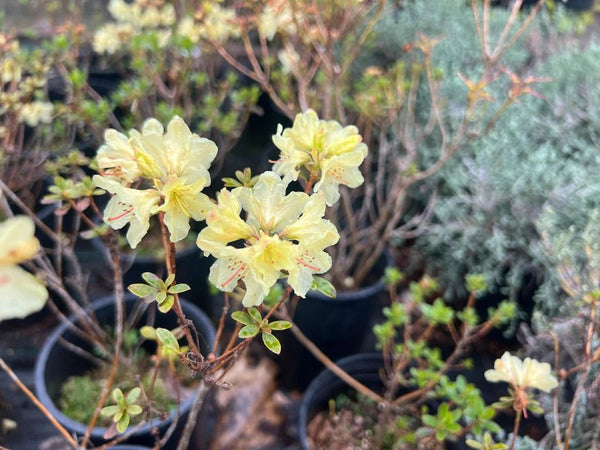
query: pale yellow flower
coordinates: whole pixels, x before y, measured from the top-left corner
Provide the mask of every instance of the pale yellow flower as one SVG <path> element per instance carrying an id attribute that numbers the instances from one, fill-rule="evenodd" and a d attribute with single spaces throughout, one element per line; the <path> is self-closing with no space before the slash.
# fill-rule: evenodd
<path id="1" fill-rule="evenodd" d="M 278 59 L 281 64 L 282 68 L 282 73 L 286 75 L 293 72 L 294 68 L 298 67 L 300 63 L 300 55 L 291 47 L 286 46 L 284 49 L 278 52 Z"/>
<path id="2" fill-rule="evenodd" d="M 117 21 L 124 22 L 128 20 L 132 13 L 132 7 L 123 0 L 110 0 L 107 8 L 112 17 Z"/>
<path id="3" fill-rule="evenodd" d="M 170 234 L 170 241 L 175 242 L 180 241 L 188 235 L 190 227 L 189 220 L 191 218 L 197 221 L 204 220 L 213 204 L 209 198 L 200 191 L 206 186 L 202 180 L 197 181 L 188 185 L 183 178 L 175 178 L 163 186 L 159 191 L 165 200 L 158 210 L 165 211 L 164 220 Z"/>
<path id="4" fill-rule="evenodd" d="M 484 375 L 487 380 L 491 382 L 497 382 L 504 381 L 516 388 L 535 388 L 547 392 L 549 392 L 558 386 L 558 382 L 555 376 L 551 374 L 551 366 L 547 363 L 541 363 L 534 359 L 528 357 L 523 360 L 510 354 L 510 352 L 505 352 L 500 359 L 497 359 L 494 364 L 494 369 L 487 370 Z"/>
<path id="5" fill-rule="evenodd" d="M 179 22 L 176 33 L 187 38 L 193 43 L 198 43 L 202 31 L 200 26 L 195 22 L 194 18 L 190 16 L 186 16 Z"/>
<path id="6" fill-rule="evenodd" d="M 359 168 L 367 154 L 367 146 L 363 143 L 356 127 L 352 126 L 342 127 L 337 121 L 330 121 L 320 120 L 316 112 L 310 109 L 304 113 L 296 115 L 292 128 L 284 128 L 279 124 L 277 132 L 273 137 L 273 142 L 281 151 L 278 161 L 273 165 L 273 170 L 284 177 L 286 181 L 296 180 L 301 175 L 318 180 L 314 186 L 315 193 L 321 191 L 325 194 L 327 205 L 332 206 L 339 198 L 339 185 L 345 185 L 351 187 L 356 187 L 362 184 L 364 180 Z"/>
<path id="7" fill-rule="evenodd" d="M 217 154 L 217 148 L 214 142 L 192 133 L 181 118 L 175 117 L 169 123 L 165 132 L 163 125 L 157 119 L 147 119 L 140 130 L 129 130 L 129 137 L 114 130 L 108 130 L 105 134 L 106 143 L 100 149 L 97 157 L 98 165 L 103 176 L 93 177 L 98 186 L 114 194 L 119 200 L 109 204 L 111 211 L 105 211 L 105 219 L 113 228 L 118 229 L 129 223 L 128 240 L 131 246 L 135 247 L 141 238 L 147 231 L 150 216 L 163 211 L 165 222 L 170 233 L 170 241 L 176 242 L 186 237 L 189 231 L 189 219 L 203 220 L 213 203 L 201 191 L 211 183 L 208 168 Z M 138 181 L 142 182 L 141 189 L 131 189 L 129 186 Z"/>
<path id="8" fill-rule="evenodd" d="M 94 51 L 100 54 L 113 54 L 120 50 L 121 46 L 131 38 L 135 33 L 134 27 L 127 23 L 109 23 L 104 25 L 94 32 L 93 47 Z"/>
<path id="9" fill-rule="evenodd" d="M 117 230 L 129 225 L 126 238 L 131 248 L 136 248 L 141 239 L 147 234 L 150 223 L 150 217 L 158 212 L 158 206 L 160 199 L 160 194 L 154 189 L 147 189 L 141 190 L 124 187 L 120 182 L 113 178 L 96 175 L 92 178 L 97 186 L 113 194 L 104 211 L 104 221 L 113 228 Z"/>
<path id="10" fill-rule="evenodd" d="M 41 309 L 48 298 L 48 292 L 41 282 L 34 276 L 17 265 L 34 257 L 37 253 L 40 247 L 39 241 L 35 238 L 34 233 L 35 228 L 32 220 L 25 216 L 17 216 L 0 223 L 0 320 L 24 317 Z"/>
<path id="11" fill-rule="evenodd" d="M 22 68 L 20 64 L 13 58 L 9 57 L 5 57 L 0 64 L 0 81 L 4 83 L 8 83 L 12 81 L 19 82 L 22 76 Z"/>
<path id="12" fill-rule="evenodd" d="M 238 37 L 240 34 L 240 29 L 235 25 L 236 15 L 234 10 L 229 8 L 225 8 L 215 3 L 205 3 L 206 14 L 200 29 L 202 37 L 222 43 L 224 43 L 231 37 Z"/>
<path id="13" fill-rule="evenodd" d="M 31 127 L 35 127 L 41 123 L 50 123 L 52 119 L 53 106 L 52 103 L 39 101 L 35 101 L 24 104 L 21 109 L 19 115 L 19 121 L 24 122 Z"/>
<path id="14" fill-rule="evenodd" d="M 271 0 L 264 8 L 258 19 L 258 31 L 268 40 L 272 40 L 277 31 L 282 31 L 287 34 L 292 34 L 296 32 L 296 27 L 290 5 L 287 1 L 277 0 Z"/>
<path id="15" fill-rule="evenodd" d="M 325 200 L 322 194 L 309 195 L 299 192 L 285 193 L 287 185 L 275 172 L 264 172 L 253 188 L 237 188 L 232 191 L 222 190 L 217 197 L 218 203 L 208 214 L 207 225 L 199 234 L 197 243 L 206 255 L 214 255 L 217 260 L 210 269 L 209 280 L 221 290 L 228 292 L 234 289 L 241 279 L 244 283 L 246 291 L 243 301 L 244 306 L 259 306 L 271 288 L 279 278 L 287 276 L 288 282 L 298 296 L 304 297 L 312 285 L 313 275 L 326 272 L 331 266 L 331 258 L 323 249 L 338 242 L 339 236 L 334 225 L 323 217 L 325 209 Z M 238 245 L 242 240 L 244 245 Z"/>
<path id="16" fill-rule="evenodd" d="M 129 142 L 129 138 L 125 135 L 113 129 L 107 129 L 104 134 L 105 143 L 99 149 L 96 157 L 97 163 L 103 175 L 108 175 L 113 176 L 128 182 L 132 182 L 140 176 L 142 172 L 138 166 L 134 148 Z"/>

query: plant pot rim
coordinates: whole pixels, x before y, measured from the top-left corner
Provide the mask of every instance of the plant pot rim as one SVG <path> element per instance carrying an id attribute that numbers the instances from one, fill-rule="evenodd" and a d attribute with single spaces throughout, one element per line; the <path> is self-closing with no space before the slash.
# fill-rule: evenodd
<path id="1" fill-rule="evenodd" d="M 333 384 L 350 388 L 344 381 L 327 368 L 325 368 L 311 381 L 303 396 L 298 415 L 298 437 L 303 449 L 309 449 L 308 442 L 307 428 L 310 419 L 309 416 L 309 410 L 314 398 L 318 398 L 323 395 L 322 393 L 330 390 Z M 370 373 L 373 367 L 380 363 L 383 368 L 383 355 L 379 352 L 365 352 L 363 353 L 358 353 L 344 357 L 334 362 L 343 369 L 359 362 L 365 362 L 369 368 Z M 358 374 L 351 374 L 355 376 Z"/>
<path id="2" fill-rule="evenodd" d="M 35 364 L 34 371 L 34 384 L 37 397 L 53 416 L 63 425 L 77 434 L 83 436 L 87 430 L 87 425 L 70 418 L 59 409 L 47 391 L 45 380 L 45 369 L 50 353 L 55 345 L 59 345 L 59 339 L 69 328 L 70 323 L 76 321 L 76 316 L 70 315 L 68 323 L 61 323 L 50 335 L 42 347 Z M 179 416 L 190 410 L 194 402 L 199 387 L 193 393 L 176 408 L 171 411 L 166 419 L 152 418 L 132 433 L 131 438 L 151 433 L 151 429 L 161 423 L 169 424 Z M 195 305 L 180 297 L 183 310 L 194 311 L 194 315 L 198 318 L 207 335 L 205 337 L 208 342 L 213 343 L 216 337 L 216 333 L 210 319 Z M 108 295 L 92 302 L 92 310 L 98 310 L 114 304 L 114 296 Z M 93 439 L 104 440 L 103 435 L 109 428 L 96 426 L 90 435 Z M 126 293 L 124 298 L 125 302 L 137 300 L 142 301 L 132 294 Z"/>

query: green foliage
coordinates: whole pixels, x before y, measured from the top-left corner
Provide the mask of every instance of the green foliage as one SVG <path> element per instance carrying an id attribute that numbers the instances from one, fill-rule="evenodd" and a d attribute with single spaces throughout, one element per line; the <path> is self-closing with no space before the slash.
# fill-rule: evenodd
<path id="1" fill-rule="evenodd" d="M 164 281 L 154 274 L 146 271 L 142 276 L 146 283 L 135 283 L 129 286 L 128 290 L 135 295 L 141 298 L 148 303 L 157 302 L 159 311 L 166 313 L 172 308 L 175 298 L 173 296 L 187 291 L 191 289 L 186 283 L 173 284 L 175 280 L 175 275 L 171 274 Z"/>
<path id="2" fill-rule="evenodd" d="M 417 399 L 399 403 L 405 408 L 411 408 L 413 401 L 419 404 L 431 400 L 442 402 L 434 414 L 425 413 L 420 416 L 422 424 L 408 426 L 406 421 L 400 420 L 400 427 L 391 427 L 387 424 L 380 424 L 397 444 L 410 442 L 414 439 L 434 439 L 438 441 L 453 440 L 462 435 L 465 425 L 473 436 L 482 437 L 486 432 L 497 433 L 501 428 L 493 421 L 497 410 L 485 403 L 479 390 L 462 376 L 451 379 L 446 373 L 450 365 L 457 365 L 466 369 L 472 368 L 472 360 L 460 358 L 449 363 L 439 347 L 432 346 L 430 339 L 433 329 L 446 330 L 451 334 L 455 346 L 461 347 L 474 336 L 482 336 L 493 326 L 500 326 L 509 321 L 515 314 L 514 303 L 503 301 L 497 309 L 491 309 L 487 318 L 480 320 L 475 310 L 477 293 L 484 291 L 486 287 L 484 277 L 474 274 L 468 276 L 465 281 L 470 292 L 469 302 L 462 310 L 456 311 L 440 298 L 431 299 L 440 291 L 437 281 L 427 276 L 409 284 L 409 292 L 403 296 L 391 295 L 395 300 L 390 306 L 383 309 L 384 320 L 374 326 L 373 330 L 377 340 L 377 346 L 389 360 L 390 371 L 385 375 L 399 385 L 401 390 L 412 391 L 418 389 L 422 392 Z"/>
<path id="3" fill-rule="evenodd" d="M 536 226 L 547 203 L 572 206 L 574 216 L 584 217 L 587 210 L 597 204 L 597 188 L 593 171 L 600 162 L 597 146 L 600 126 L 600 116 L 594 106 L 600 99 L 596 87 L 600 81 L 600 49 L 596 43 L 583 50 L 570 48 L 551 55 L 547 61 L 532 68 L 535 73 L 553 78 L 551 82 L 538 84 L 535 88 L 545 99 L 527 97 L 502 117 L 493 131 L 443 170 L 439 180 L 439 196 L 435 212 L 434 222 L 427 233 L 418 239 L 418 246 L 428 257 L 444 285 L 460 286 L 465 273 L 476 271 L 484 274 L 492 289 L 513 295 L 521 286 L 525 275 L 533 273 L 543 285 L 537 296 L 541 307 L 556 315 L 564 299 L 541 251 L 540 236 Z M 448 292 L 449 297 L 455 298 L 463 293 L 457 290 Z M 587 200 L 570 201 L 573 195 Z"/>
<path id="4" fill-rule="evenodd" d="M 289 321 L 279 320 L 270 322 L 263 318 L 259 310 L 254 307 L 248 307 L 247 312 L 241 311 L 237 311 L 233 312 L 231 317 L 236 321 L 244 325 L 240 330 L 238 334 L 238 338 L 245 339 L 252 338 L 260 332 L 265 346 L 271 351 L 276 354 L 281 353 L 281 345 L 278 339 L 272 335 L 272 331 L 278 331 L 290 328 L 292 325 Z"/>
<path id="5" fill-rule="evenodd" d="M 332 298 L 336 298 L 336 290 L 332 283 L 328 280 L 323 277 L 313 276 L 313 283 L 311 289 L 320 292 L 326 296 Z"/>
<path id="6" fill-rule="evenodd" d="M 417 435 L 421 435 L 430 431 L 433 432 L 437 441 L 442 442 L 455 434 L 462 429 L 461 425 L 458 422 L 461 417 L 462 413 L 460 409 L 450 409 L 449 403 L 443 402 L 438 408 L 436 416 L 425 414 L 422 416 L 422 420 L 425 426 L 417 431 Z"/>
<path id="7" fill-rule="evenodd" d="M 112 416 L 113 420 L 116 424 L 117 431 L 121 433 L 125 432 L 130 422 L 130 417 L 141 414 L 143 410 L 140 406 L 135 403 L 140 394 L 141 390 L 139 387 L 131 389 L 125 398 L 120 388 L 115 388 L 112 393 L 112 397 L 117 404 L 106 406 L 101 410 L 101 414 L 105 416 Z"/>
<path id="8" fill-rule="evenodd" d="M 68 378 L 63 385 L 61 390 L 62 394 L 59 404 L 60 410 L 67 416 L 81 423 L 87 423 L 91 418 L 91 410 L 90 405 L 96 404 L 102 392 L 102 385 L 87 375 L 82 376 L 73 376 Z"/>

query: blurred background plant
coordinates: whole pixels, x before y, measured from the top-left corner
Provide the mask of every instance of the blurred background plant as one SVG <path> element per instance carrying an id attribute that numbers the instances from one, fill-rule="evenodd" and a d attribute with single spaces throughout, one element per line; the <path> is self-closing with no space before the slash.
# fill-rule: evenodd
<path id="1" fill-rule="evenodd" d="M 546 411 L 546 418 L 550 431 L 544 448 L 561 448 L 582 449 L 597 445 L 600 439 L 598 420 L 600 405 L 598 394 L 598 385 L 600 378 L 600 349 L 597 338 L 600 324 L 597 309 L 600 296 L 600 266 L 599 253 L 600 219 L 596 193 L 585 189 L 566 198 L 546 205 L 540 217 L 538 225 L 542 240 L 541 245 L 549 268 L 553 268 L 551 280 L 562 287 L 561 303 L 551 298 L 547 305 L 541 295 L 531 328 L 523 325 L 521 329 L 521 337 L 528 353 L 553 363 L 557 368 L 561 381 L 561 388 L 551 396 L 545 396 L 542 403 Z"/>
<path id="2" fill-rule="evenodd" d="M 540 234 L 536 226 L 545 204 L 556 202 L 570 206 L 577 217 L 586 217 L 588 209 L 595 203 L 593 194 L 597 189 L 593 182 L 593 172 L 599 161 L 596 147 L 598 115 L 594 105 L 598 101 L 595 87 L 597 83 L 599 48 L 593 42 L 585 49 L 571 47 L 549 56 L 547 61 L 535 63 L 533 71 L 552 75 L 552 81 L 538 85 L 535 90 L 544 98 L 524 98 L 512 112 L 501 117 L 496 128 L 474 146 L 470 147 L 440 173 L 438 200 L 431 226 L 416 242 L 442 283 L 450 287 L 449 297 L 460 295 L 458 282 L 469 270 L 484 273 L 492 289 L 515 300 L 521 289 L 529 282 L 536 287 L 524 300 L 531 313 L 534 291 L 538 307 L 555 316 L 564 298 L 553 275 L 553 267 L 546 264 L 540 249 Z M 563 230 L 569 226 L 569 222 L 563 222 Z"/>

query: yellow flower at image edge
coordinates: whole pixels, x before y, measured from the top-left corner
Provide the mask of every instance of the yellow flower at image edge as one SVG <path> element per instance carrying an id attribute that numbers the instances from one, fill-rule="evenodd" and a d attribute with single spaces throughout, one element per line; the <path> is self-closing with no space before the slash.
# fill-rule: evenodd
<path id="1" fill-rule="evenodd" d="M 254 188 L 237 188 L 231 191 L 224 189 L 217 194 L 218 205 L 208 213 L 206 228 L 199 233 L 197 243 L 206 255 L 213 255 L 217 260 L 210 269 L 209 280 L 222 291 L 231 292 L 241 279 L 244 283 L 246 291 L 243 301 L 244 307 L 260 305 L 272 286 L 282 277 L 287 277 L 288 282 L 298 296 L 304 297 L 312 285 L 313 275 L 324 273 L 331 267 L 331 258 L 323 249 L 338 242 L 339 236 L 334 225 L 323 217 L 325 210 L 325 199 L 323 194 L 308 195 L 301 192 L 292 192 L 286 195 L 287 184 L 275 172 L 264 172 Z M 239 217 L 243 209 L 246 220 Z"/>
<path id="2" fill-rule="evenodd" d="M 35 256 L 40 246 L 39 242 L 34 236 L 34 225 L 32 220 L 25 216 L 17 216 L 0 223 L 0 320 L 16 318 L 22 318 L 41 309 L 44 305 L 48 297 L 48 291 L 37 278 L 17 265 Z"/>
<path id="3" fill-rule="evenodd" d="M 551 366 L 547 363 L 540 363 L 539 361 L 527 357 L 524 361 L 515 356 L 512 356 L 509 352 L 505 352 L 500 359 L 497 359 L 494 364 L 494 369 L 487 370 L 484 375 L 487 380 L 491 382 L 499 382 L 504 381 L 516 388 L 535 388 L 547 392 L 549 392 L 558 386 L 558 382 L 555 376 L 551 375 Z"/>

